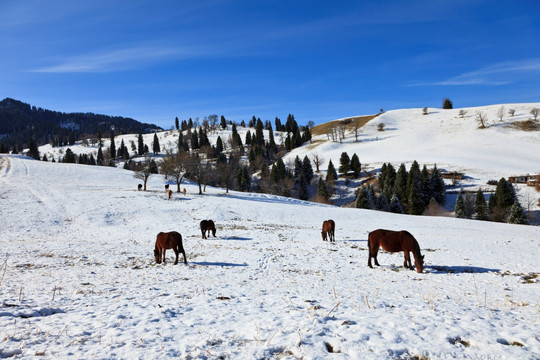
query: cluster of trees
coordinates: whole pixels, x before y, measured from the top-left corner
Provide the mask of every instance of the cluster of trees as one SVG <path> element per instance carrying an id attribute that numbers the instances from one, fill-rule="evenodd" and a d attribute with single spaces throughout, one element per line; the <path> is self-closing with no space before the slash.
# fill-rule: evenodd
<path id="1" fill-rule="evenodd" d="M 516 224 L 527 224 L 528 221 L 524 211 L 517 198 L 514 187 L 506 179 L 502 178 L 498 181 L 496 191 L 489 198 L 489 202 L 486 202 L 485 196 L 481 188 L 476 192 L 475 196 L 460 193 L 457 198 L 455 209 L 455 216 L 459 218 L 465 218 L 481 220 L 488 220 L 500 222 L 506 222 Z"/>
<path id="2" fill-rule="evenodd" d="M 372 185 L 368 185 L 362 186 L 359 190 L 356 202 L 356 207 L 360 208 L 375 209 L 415 215 L 423 214 L 428 207 L 440 206 L 444 203 L 446 192 L 445 186 L 440 172 L 435 165 L 433 169 L 428 170 L 425 164 L 421 170 L 417 161 L 414 161 L 408 172 L 403 162 L 397 171 L 391 164 L 383 164 L 377 180 L 376 186 Z"/>
<path id="3" fill-rule="evenodd" d="M 99 128 L 107 129 L 106 136 L 113 127 L 117 133 L 146 133 L 162 129 L 160 127 L 150 124 L 141 123 L 133 119 L 121 117 L 115 117 L 90 113 L 64 113 L 35 107 L 17 100 L 6 98 L 0 102 L 0 132 L 3 136 L 0 143 L 0 150 L 7 152 L 21 153 L 24 148 L 29 148 L 29 139 L 32 138 L 39 145 L 49 143 L 55 146 L 73 145 L 75 141 L 96 134 Z"/>

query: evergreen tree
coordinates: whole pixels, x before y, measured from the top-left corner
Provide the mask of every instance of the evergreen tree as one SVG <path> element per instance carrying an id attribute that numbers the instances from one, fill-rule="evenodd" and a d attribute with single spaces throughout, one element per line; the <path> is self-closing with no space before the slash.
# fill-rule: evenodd
<path id="1" fill-rule="evenodd" d="M 384 193 L 382 193 L 377 197 L 376 202 L 376 208 L 379 210 L 387 212 L 390 211 L 390 207 L 387 199 Z"/>
<path id="2" fill-rule="evenodd" d="M 153 150 L 154 154 L 157 154 L 161 152 L 161 150 L 159 140 L 156 133 L 154 133 L 153 144 Z"/>
<path id="3" fill-rule="evenodd" d="M 361 164 L 358 156 L 357 156 L 355 152 L 351 158 L 351 169 L 353 172 L 355 177 L 358 177 L 361 171 Z"/>
<path id="4" fill-rule="evenodd" d="M 395 191 L 402 205 L 407 203 L 407 184 L 408 174 L 404 164 L 402 163 L 399 168 L 396 174 L 395 185 Z"/>
<path id="5" fill-rule="evenodd" d="M 427 205 L 432 197 L 434 197 L 433 192 L 431 186 L 431 177 L 429 172 L 427 169 L 426 165 L 424 165 L 421 172 L 421 180 L 423 192 L 422 196 L 424 204 L 425 205 Z"/>
<path id="6" fill-rule="evenodd" d="M 317 188 L 317 192 L 318 196 L 326 201 L 330 200 L 329 199 L 329 195 L 326 183 L 322 177 L 319 177 L 318 185 Z"/>
<path id="7" fill-rule="evenodd" d="M 191 147 L 193 150 L 198 149 L 200 148 L 199 143 L 199 139 L 198 135 L 197 130 L 195 130 L 192 132 L 191 141 Z"/>
<path id="8" fill-rule="evenodd" d="M 431 173 L 430 180 L 430 186 L 432 195 L 439 204 L 443 206 L 446 194 L 446 188 L 441 174 L 436 165 L 435 164 Z"/>
<path id="9" fill-rule="evenodd" d="M 150 173 L 153 174 L 157 174 L 159 173 L 157 165 L 154 159 L 153 158 L 150 162 Z"/>
<path id="10" fill-rule="evenodd" d="M 224 148 L 223 149 L 223 144 L 222 140 L 220 136 L 219 135 L 216 141 L 216 152 L 219 154 L 223 152 Z"/>
<path id="11" fill-rule="evenodd" d="M 144 147 L 145 145 L 143 139 L 143 137 L 141 133 L 139 133 L 138 136 L 138 155 L 141 156 L 145 153 L 144 151 Z"/>
<path id="12" fill-rule="evenodd" d="M 475 205 L 475 210 L 476 216 L 474 217 L 478 220 L 488 220 L 488 211 L 486 202 L 485 197 L 481 189 L 479 189 L 476 194 Z"/>
<path id="13" fill-rule="evenodd" d="M 29 147 L 28 156 L 37 160 L 40 160 L 40 156 L 37 144 L 36 143 L 33 138 L 30 138 L 29 143 Z"/>
<path id="14" fill-rule="evenodd" d="M 145 143 L 144 147 L 143 152 L 144 150 L 144 154 L 150 153 L 149 152 L 148 144 L 147 146 Z"/>
<path id="15" fill-rule="evenodd" d="M 528 224 L 528 221 L 523 209 L 517 199 L 513 204 L 510 209 L 509 215 L 507 219 L 507 223 L 514 224 Z"/>
<path id="16" fill-rule="evenodd" d="M 110 154 L 111 160 L 116 158 L 117 153 L 116 152 L 116 148 L 114 139 L 115 137 L 114 131 L 111 131 L 110 144 L 110 146 L 109 151 L 110 149 Z"/>
<path id="17" fill-rule="evenodd" d="M 326 180 L 327 184 L 330 183 L 334 183 L 337 179 L 337 173 L 331 160 L 330 160 L 328 164 Z"/>
<path id="18" fill-rule="evenodd" d="M 100 128 L 97 129 L 97 134 L 96 136 L 98 140 L 98 143 L 100 147 L 103 146 L 102 136 L 102 132 Z"/>
<path id="19" fill-rule="evenodd" d="M 303 176 L 302 166 L 302 162 L 299 157 L 298 155 L 297 155 L 294 161 L 294 178 L 297 183 L 300 182 L 300 181 Z"/>
<path id="20" fill-rule="evenodd" d="M 308 185 L 306 179 L 302 176 L 300 179 L 299 186 L 299 190 L 298 195 L 299 199 L 304 200 L 308 200 L 309 196 L 308 189 Z"/>
<path id="21" fill-rule="evenodd" d="M 356 208 L 368 209 L 372 209 L 373 207 L 373 202 L 370 191 L 369 190 L 366 186 L 361 186 L 363 187 L 360 187 L 356 201 Z"/>
<path id="22" fill-rule="evenodd" d="M 268 131 L 269 131 L 269 135 L 268 150 L 270 155 L 270 159 L 273 159 L 275 154 L 277 151 L 277 146 L 274 139 L 274 133 L 271 124 L 270 125 Z"/>
<path id="23" fill-rule="evenodd" d="M 44 154 L 42 160 L 43 161 L 48 161 L 46 154 Z"/>
<path id="24" fill-rule="evenodd" d="M 414 177 L 412 184 L 409 189 L 408 198 L 409 214 L 414 215 L 419 215 L 423 214 L 425 207 L 422 183 L 418 177 Z"/>
<path id="25" fill-rule="evenodd" d="M 246 133 L 245 137 L 245 141 L 244 142 L 247 146 L 251 145 L 252 141 L 251 140 L 251 134 L 249 130 Z"/>
<path id="26" fill-rule="evenodd" d="M 443 109 L 453 109 L 453 104 L 451 100 L 447 98 L 446 97 L 443 101 Z"/>
<path id="27" fill-rule="evenodd" d="M 221 123 L 220 123 L 223 130 L 225 130 L 227 127 L 227 123 L 225 117 L 222 115 L 220 119 L 221 121 Z"/>
<path id="28" fill-rule="evenodd" d="M 175 117 L 175 124 L 176 130 L 179 130 L 180 128 L 179 121 L 178 117 Z"/>
<path id="29" fill-rule="evenodd" d="M 98 149 L 97 157 L 96 162 L 97 165 L 102 166 L 104 165 L 104 158 L 102 150 L 102 149 L 101 145 Z"/>
<path id="30" fill-rule="evenodd" d="M 310 184 L 312 179 L 314 175 L 312 165 L 311 167 L 311 162 L 307 156 L 307 154 L 302 161 L 302 168 L 303 176 L 305 179 L 308 185 Z"/>
<path id="31" fill-rule="evenodd" d="M 94 154 L 90 154 L 89 158 L 88 165 L 96 165 L 96 161 L 93 155 Z"/>
<path id="32" fill-rule="evenodd" d="M 76 163 L 77 161 L 76 155 L 74 154 L 70 148 L 67 148 L 66 153 L 65 151 L 65 156 L 63 160 L 64 163 Z"/>
<path id="33" fill-rule="evenodd" d="M 505 178 L 501 178 L 498 183 L 495 194 L 496 198 L 496 205 L 501 208 L 506 209 L 513 205 L 516 199 L 515 192 L 511 183 L 507 182 Z"/>
<path id="34" fill-rule="evenodd" d="M 455 207 L 455 217 L 458 218 L 466 218 L 465 207 L 464 200 L 461 193 L 459 193 L 458 196 Z"/>
<path id="35" fill-rule="evenodd" d="M 397 195 L 394 193 L 391 199 L 390 206 L 390 210 L 393 214 L 394 213 L 402 214 L 404 211 L 400 201 Z"/>
<path id="36" fill-rule="evenodd" d="M 340 159 L 340 163 L 339 172 L 345 174 L 347 174 L 350 170 L 351 166 L 350 161 L 350 159 L 347 153 L 346 152 L 342 152 Z"/>
<path id="37" fill-rule="evenodd" d="M 255 143 L 259 146 L 263 146 L 264 144 L 264 127 L 262 122 L 260 118 L 256 121 L 255 141 Z"/>

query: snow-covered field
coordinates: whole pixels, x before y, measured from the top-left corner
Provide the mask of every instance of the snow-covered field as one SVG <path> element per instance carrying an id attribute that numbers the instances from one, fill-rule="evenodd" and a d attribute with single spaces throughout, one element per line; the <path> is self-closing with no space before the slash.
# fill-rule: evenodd
<path id="1" fill-rule="evenodd" d="M 208 188 L 206 195 L 196 195 L 196 186 L 186 183 L 187 197 L 175 193 L 172 201 L 165 200 L 162 176 L 151 176 L 147 193 L 135 191 L 137 182 L 128 171 L 112 168 L 34 161 L 18 156 L 1 155 L 0 165 L 0 357 L 31 358 L 89 358 L 278 359 L 382 359 L 436 359 L 445 358 L 536 359 L 540 357 L 540 293 L 539 282 L 540 228 L 438 217 L 417 217 L 321 205 L 267 195 L 231 192 L 228 196 L 220 189 Z M 409 230 L 417 239 L 426 258 L 424 274 L 402 269 L 403 255 L 379 253 L 380 268 L 368 269 L 367 233 L 378 228 Z M 171 250 L 166 264 L 155 265 L 152 252 L 157 232 L 176 230 L 183 235 L 189 265 L 173 265 Z M 336 244 L 321 241 L 320 229 L 323 220 L 330 218 L 336 221 Z M 217 225 L 217 237 L 202 240 L 197 224 L 204 219 L 213 219 Z"/>

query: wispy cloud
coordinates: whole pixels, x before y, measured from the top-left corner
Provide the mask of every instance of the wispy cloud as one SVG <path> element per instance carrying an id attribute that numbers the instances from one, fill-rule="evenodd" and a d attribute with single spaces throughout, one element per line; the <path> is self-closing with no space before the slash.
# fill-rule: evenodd
<path id="1" fill-rule="evenodd" d="M 138 46 L 134 47 L 129 47 L 107 51 L 89 53 L 72 57 L 55 65 L 30 70 L 31 72 L 54 73 L 89 73 L 106 72 L 128 70 L 167 60 L 177 60 L 186 59 L 216 55 L 220 52 L 219 48 L 210 46 L 190 46 L 180 47 L 158 46 Z"/>
<path id="2" fill-rule="evenodd" d="M 518 77 L 520 78 L 524 75 L 536 74 L 540 72 L 540 58 L 530 59 L 506 62 L 495 64 L 472 71 L 464 73 L 454 77 L 445 80 L 432 82 L 426 82 L 411 84 L 408 86 L 451 86 L 474 85 L 490 85 L 494 86 L 505 85 L 514 82 Z"/>

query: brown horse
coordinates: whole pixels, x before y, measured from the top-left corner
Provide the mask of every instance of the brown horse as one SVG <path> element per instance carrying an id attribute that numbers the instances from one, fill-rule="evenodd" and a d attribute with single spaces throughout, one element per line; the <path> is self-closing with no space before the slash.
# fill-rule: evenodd
<path id="1" fill-rule="evenodd" d="M 168 200 L 172 200 L 171 199 L 173 192 L 172 190 L 166 190 L 166 193 L 168 197 Z"/>
<path id="2" fill-rule="evenodd" d="M 186 254 L 183 247 L 181 234 L 175 231 L 170 232 L 161 232 L 157 235 L 154 253 L 156 263 L 165 263 L 166 255 L 166 249 L 172 249 L 175 253 L 176 257 L 174 265 L 178 264 L 179 253 L 182 253 L 184 257 L 184 262 L 187 266 L 187 261 Z"/>
<path id="3" fill-rule="evenodd" d="M 187 192 L 186 189 L 186 188 L 183 188 L 183 193 L 185 197 Z"/>
<path id="4" fill-rule="evenodd" d="M 202 233 L 202 237 L 203 239 L 207 239 L 207 231 L 209 235 L 211 230 L 214 237 L 216 237 L 216 228 L 214 222 L 211 220 L 202 220 L 200 223 L 200 228 Z"/>
<path id="5" fill-rule="evenodd" d="M 421 254 L 419 245 L 415 238 L 407 231 L 395 231 L 379 229 L 370 233 L 368 237 L 369 256 L 368 261 L 368 266 L 372 268 L 371 259 L 372 257 L 375 261 L 375 265 L 380 266 L 377 260 L 377 255 L 380 247 L 389 252 L 404 252 L 404 267 L 413 270 L 410 257 L 410 252 L 413 252 L 416 271 L 421 274 L 423 269 L 424 256 Z"/>
<path id="6" fill-rule="evenodd" d="M 323 241 L 327 241 L 327 235 L 330 242 L 335 242 L 335 234 L 334 236 L 335 230 L 335 223 L 334 221 L 330 219 L 323 222 L 322 229 L 322 233 L 321 231 Z"/>

